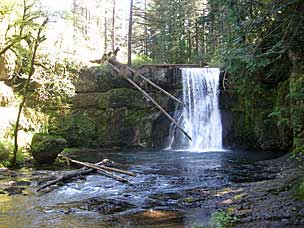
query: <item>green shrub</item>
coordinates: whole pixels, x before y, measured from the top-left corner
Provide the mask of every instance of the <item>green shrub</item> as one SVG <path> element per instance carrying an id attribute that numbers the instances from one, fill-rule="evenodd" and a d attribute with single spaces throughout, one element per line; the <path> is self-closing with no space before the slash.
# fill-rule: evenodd
<path id="1" fill-rule="evenodd" d="M 295 195 L 297 199 L 302 200 L 300 201 L 304 201 L 304 179 L 301 179 L 299 183 L 296 187 Z"/>
<path id="2" fill-rule="evenodd" d="M 142 55 L 138 55 L 135 57 L 136 58 L 132 60 L 132 65 L 135 66 L 139 66 L 145 64 L 152 64 L 154 63 L 152 59 L 147 56 Z"/>
<path id="3" fill-rule="evenodd" d="M 13 147 L 13 145 L 10 141 L 6 140 L 2 141 L 0 141 L 0 163 L 5 166 L 10 166 L 13 158 L 13 153 L 12 153 L 14 145 Z M 16 160 L 16 165 L 20 165 L 20 164 L 24 163 L 25 157 L 26 157 L 25 152 L 26 152 L 24 147 L 20 147 L 18 150 Z"/>
<path id="4" fill-rule="evenodd" d="M 11 151 L 9 147 L 7 142 L 1 142 L 0 140 L 0 162 L 2 162 L 2 163 L 8 160 L 10 152 Z"/>
<path id="5" fill-rule="evenodd" d="M 218 211 L 214 213 L 213 212 L 211 219 L 211 227 L 218 228 L 225 228 L 230 226 L 234 223 L 240 220 L 235 216 L 230 215 L 223 211 Z"/>

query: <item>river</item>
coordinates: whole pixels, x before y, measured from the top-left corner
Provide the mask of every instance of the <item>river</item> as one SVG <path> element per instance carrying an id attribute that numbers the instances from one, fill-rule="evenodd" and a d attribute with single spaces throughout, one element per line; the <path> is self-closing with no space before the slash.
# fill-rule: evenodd
<path id="1" fill-rule="evenodd" d="M 48 193 L 42 194 L 36 192 L 39 181 L 48 176 L 56 175 L 64 171 L 40 170 L 36 168 L 19 170 L 9 174 L 5 172 L 0 173 L 1 180 L 0 186 L 19 186 L 22 190 L 21 194 L 14 194 L 10 196 L 6 194 L 0 194 L 0 227 L 10 227 L 14 228 L 29 227 L 81 227 L 192 227 L 198 224 L 209 224 L 210 218 L 214 205 L 205 204 L 200 193 L 199 200 L 192 192 L 199 191 L 211 191 L 224 189 L 232 185 L 236 182 L 255 181 L 260 178 L 260 168 L 251 164 L 256 161 L 274 157 L 275 154 L 227 150 L 219 152 L 196 152 L 161 150 L 159 151 L 127 151 L 102 153 L 102 156 L 115 161 L 115 166 L 137 173 L 137 177 L 128 177 L 133 185 L 123 184 L 114 180 L 97 174 L 88 176 L 80 180 L 66 184 Z M 80 155 L 74 154 L 74 158 L 85 161 L 95 161 L 100 159 L 100 152 L 91 151 Z"/>

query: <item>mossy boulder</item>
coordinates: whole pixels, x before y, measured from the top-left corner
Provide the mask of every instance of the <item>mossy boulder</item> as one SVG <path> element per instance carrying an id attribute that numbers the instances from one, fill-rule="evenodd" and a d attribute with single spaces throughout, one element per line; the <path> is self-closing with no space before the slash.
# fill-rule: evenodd
<path id="1" fill-rule="evenodd" d="M 67 140 L 69 147 L 83 147 L 81 146 L 89 147 L 93 147 L 97 146 L 96 143 L 96 116 L 101 114 L 96 110 L 92 111 L 84 110 L 76 110 L 68 114 L 60 115 L 54 115 L 51 119 L 49 127 L 49 132 L 52 134 L 59 135 Z"/>
<path id="2" fill-rule="evenodd" d="M 31 144 L 31 152 L 34 158 L 38 163 L 43 164 L 50 164 L 54 162 L 58 154 L 63 151 L 64 148 L 67 142 L 64 138 L 57 136 L 39 133 L 34 135 Z"/>

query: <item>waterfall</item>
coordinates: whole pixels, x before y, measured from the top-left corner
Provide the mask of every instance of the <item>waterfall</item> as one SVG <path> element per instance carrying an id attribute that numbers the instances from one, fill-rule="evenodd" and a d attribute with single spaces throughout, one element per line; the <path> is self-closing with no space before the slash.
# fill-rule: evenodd
<path id="1" fill-rule="evenodd" d="M 219 76 L 220 72 L 218 68 L 182 68 L 182 74 L 183 96 L 184 107 L 180 110 L 176 109 L 174 116 L 179 123 L 192 138 L 192 141 L 188 140 L 180 131 L 176 130 L 173 124 L 170 128 L 169 143 L 169 149 L 178 149 L 194 151 L 217 150 L 222 149 L 222 128 L 221 119 L 218 101 L 219 87 Z"/>

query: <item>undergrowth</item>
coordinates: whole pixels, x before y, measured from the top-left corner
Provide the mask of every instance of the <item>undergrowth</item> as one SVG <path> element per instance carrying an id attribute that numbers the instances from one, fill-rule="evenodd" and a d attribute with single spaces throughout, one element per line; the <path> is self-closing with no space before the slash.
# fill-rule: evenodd
<path id="1" fill-rule="evenodd" d="M 2 140 L 1 142 L 0 140 L 0 166 L 8 167 L 12 165 L 13 153 L 13 145 L 10 141 L 6 140 Z M 16 161 L 17 166 L 23 164 L 27 155 L 26 150 L 24 147 L 22 147 L 18 150 L 17 155 Z"/>

